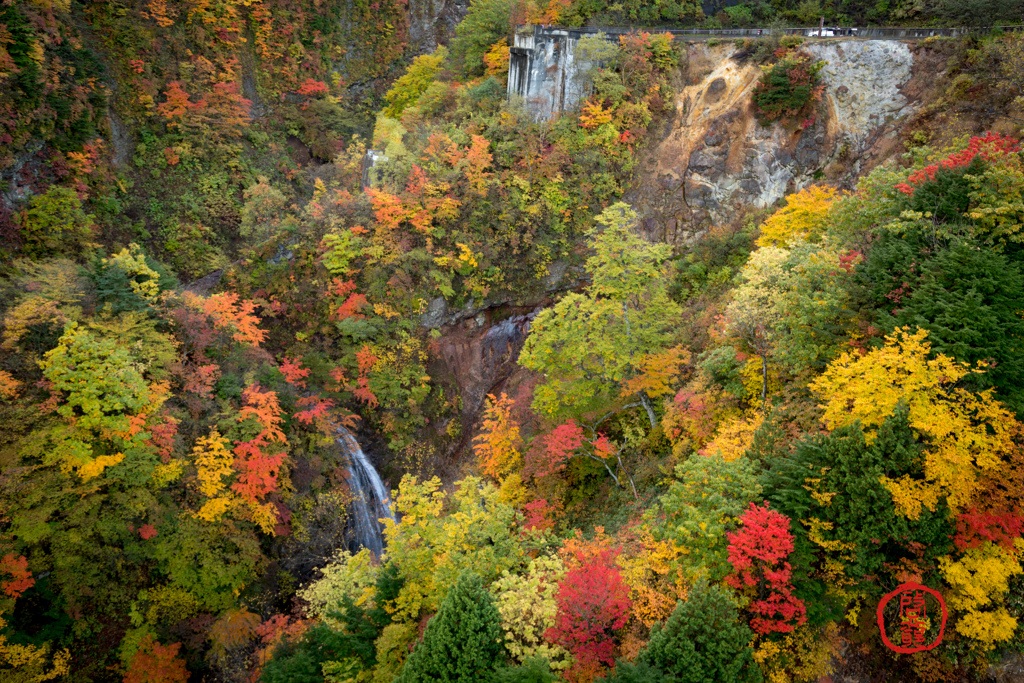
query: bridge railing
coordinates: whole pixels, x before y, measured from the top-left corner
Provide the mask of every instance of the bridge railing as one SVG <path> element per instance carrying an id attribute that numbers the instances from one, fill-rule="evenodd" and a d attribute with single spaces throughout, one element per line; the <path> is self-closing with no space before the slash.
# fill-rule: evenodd
<path id="1" fill-rule="evenodd" d="M 773 35 L 773 31 L 779 31 L 781 35 L 797 35 L 807 37 L 818 37 L 819 27 L 798 27 L 778 29 L 762 28 L 700 29 L 631 28 L 617 27 L 566 27 L 547 24 L 543 29 L 564 31 L 577 35 L 584 35 L 601 33 L 618 35 L 637 30 L 662 33 L 669 33 L 680 39 L 713 37 L 761 37 Z M 820 37 L 841 37 L 907 39 L 935 37 L 954 37 L 1000 30 L 1007 33 L 1024 31 L 1024 25 L 1007 25 L 1001 26 L 938 28 L 912 27 L 837 27 L 825 27 L 825 35 Z"/>

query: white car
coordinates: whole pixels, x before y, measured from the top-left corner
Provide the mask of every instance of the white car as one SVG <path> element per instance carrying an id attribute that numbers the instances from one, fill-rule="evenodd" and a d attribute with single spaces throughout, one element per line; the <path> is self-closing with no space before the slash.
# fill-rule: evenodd
<path id="1" fill-rule="evenodd" d="M 857 36 L 857 28 L 851 28 L 833 27 L 831 28 L 825 28 L 821 30 L 820 37 L 851 36 Z M 819 37 L 819 29 L 810 29 L 804 34 L 808 37 Z"/>

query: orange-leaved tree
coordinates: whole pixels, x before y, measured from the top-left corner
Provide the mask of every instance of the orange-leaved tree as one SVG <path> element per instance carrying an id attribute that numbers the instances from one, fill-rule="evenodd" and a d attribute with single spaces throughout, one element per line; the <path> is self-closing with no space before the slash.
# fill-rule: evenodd
<path id="1" fill-rule="evenodd" d="M 500 481 L 520 468 L 522 464 L 520 428 L 518 423 L 511 413 L 514 402 L 503 392 L 500 398 L 496 398 L 492 395 L 488 396 L 488 404 L 484 414 L 481 434 L 475 438 L 473 448 L 482 471 L 489 476 Z"/>
<path id="2" fill-rule="evenodd" d="M 147 634 L 140 644 L 129 664 L 128 670 L 124 677 L 124 683 L 184 683 L 188 680 L 189 676 L 185 661 L 177 657 L 181 644 L 177 643 L 165 646 L 154 640 L 152 635 Z"/>

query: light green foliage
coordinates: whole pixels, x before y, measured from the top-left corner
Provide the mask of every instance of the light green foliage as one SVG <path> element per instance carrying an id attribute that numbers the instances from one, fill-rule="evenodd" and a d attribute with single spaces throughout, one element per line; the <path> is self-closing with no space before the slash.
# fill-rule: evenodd
<path id="1" fill-rule="evenodd" d="M 526 574 L 516 575 L 506 572 L 490 586 L 502 621 L 505 646 L 514 661 L 524 663 L 531 658 L 540 657 L 547 661 L 551 669 L 562 670 L 571 666 L 570 655 L 563 647 L 547 642 L 544 637 L 545 630 L 554 626 L 558 606 L 555 598 L 559 583 L 565 575 L 566 569 L 562 561 L 556 556 L 541 556 L 531 561 Z"/>
<path id="2" fill-rule="evenodd" d="M 517 569 L 525 565 L 528 546 L 520 535 L 518 511 L 501 499 L 500 492 L 490 483 L 470 476 L 458 482 L 445 515 L 445 497 L 441 490 L 441 482 L 436 478 L 421 483 L 407 474 L 403 479 L 394 502 L 400 521 L 384 520 L 388 560 L 396 565 L 406 582 L 395 603 L 396 617 L 416 619 L 422 611 L 434 611 L 463 570 L 471 569 L 490 582 L 506 571 Z"/>
<path id="3" fill-rule="evenodd" d="M 78 254 L 92 234 L 94 224 L 93 219 L 83 211 L 81 201 L 74 190 L 54 185 L 44 194 L 33 197 L 28 207 L 20 216 L 23 237 L 26 243 L 26 252 L 36 256 L 54 253 Z"/>
<path id="4" fill-rule="evenodd" d="M 270 184 L 266 176 L 260 176 L 255 183 L 246 188 L 243 194 L 244 200 L 240 215 L 239 233 L 243 236 L 252 238 L 258 241 L 265 240 L 273 236 L 276 222 L 280 220 L 281 211 L 288 200 L 281 191 Z"/>
<path id="5" fill-rule="evenodd" d="M 900 194 L 894 187 L 906 179 L 906 171 L 885 163 L 877 167 L 857 183 L 857 192 L 849 194 L 837 200 L 830 208 L 826 231 L 838 244 L 844 244 L 857 239 L 866 232 L 876 226 L 884 224 L 897 214 L 901 199 Z"/>
<path id="6" fill-rule="evenodd" d="M 348 274 L 350 263 L 360 255 L 362 240 L 350 230 L 341 230 L 326 234 L 323 239 L 322 244 L 324 251 L 322 262 L 325 268 L 334 275 L 344 276 Z"/>
<path id="7" fill-rule="evenodd" d="M 138 370 L 156 381 L 168 378 L 168 367 L 178 359 L 177 344 L 170 336 L 157 330 L 157 321 L 140 311 L 129 311 L 116 315 L 99 315 L 85 323 L 85 327 L 99 339 L 111 342 L 128 351 Z"/>
<path id="8" fill-rule="evenodd" d="M 581 92 L 588 92 L 593 85 L 595 73 L 603 66 L 610 66 L 619 57 L 620 47 L 614 42 L 609 40 L 603 32 L 581 37 L 576 44 L 571 74 L 575 87 Z"/>
<path id="9" fill-rule="evenodd" d="M 678 561 L 682 574 L 690 578 L 706 574 L 713 581 L 721 580 L 730 570 L 726 552 L 727 544 L 726 533 L 735 528 L 737 519 L 750 502 L 755 501 L 761 492 L 754 465 L 744 457 L 729 461 L 717 453 L 709 456 L 694 455 L 676 467 L 677 481 L 672 482 L 668 491 L 647 514 L 653 524 L 652 530 L 656 539 L 670 541 L 686 551 Z"/>
<path id="10" fill-rule="evenodd" d="M 219 612 L 237 606 L 237 597 L 241 590 L 255 579 L 262 563 L 259 541 L 254 531 L 230 530 L 195 519 L 191 515 L 183 514 L 178 519 L 174 528 L 168 528 L 154 539 L 156 547 L 153 551 L 172 585 L 194 596 L 204 611 Z"/>
<path id="11" fill-rule="evenodd" d="M 981 174 L 966 176 L 970 184 L 970 209 L 967 216 L 975 222 L 979 234 L 984 236 L 996 245 L 1002 246 L 1009 242 L 1019 243 L 1024 242 L 1024 164 L 1019 155 L 1010 154 L 987 167 Z"/>
<path id="12" fill-rule="evenodd" d="M 514 3 L 510 0 L 471 0 L 467 15 L 456 28 L 456 35 L 451 44 L 451 55 L 467 77 L 483 75 L 485 70 L 484 56 L 497 41 L 509 38 L 511 33 Z"/>
<path id="13" fill-rule="evenodd" d="M 424 403 L 431 391 L 430 378 L 424 366 L 427 361 L 427 355 L 419 338 L 402 330 L 383 339 L 384 343 L 371 349 L 374 359 L 367 387 L 375 398 L 372 404 L 378 403 L 388 414 L 383 431 L 389 438 L 389 446 L 395 450 L 400 450 L 412 443 L 412 431 L 426 424 L 423 409 Z M 360 334 L 360 327 L 350 327 L 346 329 Z"/>
<path id="14" fill-rule="evenodd" d="M 69 323 L 57 347 L 46 353 L 45 359 L 39 363 L 45 375 L 57 390 L 67 392 L 66 400 L 57 410 L 66 418 L 75 418 L 81 428 L 102 428 L 124 431 L 128 428 L 125 412 L 138 412 L 148 405 L 149 393 L 145 380 L 126 349 L 114 341 L 100 338 L 88 332 L 76 323 Z"/>
<path id="15" fill-rule="evenodd" d="M 593 281 L 584 294 L 569 293 L 553 307 L 541 312 L 534 321 L 519 360 L 524 367 L 544 373 L 546 381 L 535 389 L 534 408 L 550 415 L 583 413 L 588 409 L 617 402 L 623 384 L 639 374 L 646 356 L 663 351 L 671 339 L 671 326 L 680 309 L 667 296 L 667 278 L 664 263 L 671 253 L 668 245 L 651 245 L 631 232 L 637 216 L 626 204 L 616 203 L 598 217 L 599 226 L 589 231 L 595 254 L 587 260 L 586 269 Z M 640 400 L 646 402 L 646 394 L 640 390 Z"/>
<path id="16" fill-rule="evenodd" d="M 426 54 L 415 57 L 403 76 L 397 79 L 384 97 L 388 104 L 383 111 L 385 116 L 395 119 L 400 118 L 403 111 L 416 103 L 419 98 L 427 89 L 440 69 L 448 54 L 447 49 L 443 46 L 438 48 L 431 54 Z"/>
<path id="17" fill-rule="evenodd" d="M 437 614 L 427 625 L 423 638 L 409 657 L 402 672 L 395 683 L 479 683 L 487 680 L 507 656 L 501 641 L 500 617 L 479 576 L 468 571 L 462 573 L 443 601 Z"/>
<path id="18" fill-rule="evenodd" d="M 377 666 L 373 672 L 372 683 L 393 683 L 401 672 L 410 649 L 418 637 L 418 628 L 416 622 L 402 622 L 388 625 L 382 631 L 380 636 L 375 643 L 376 650 Z"/>
<path id="19" fill-rule="evenodd" d="M 312 582 L 304 589 L 298 592 L 298 596 L 308 603 L 311 614 L 330 623 L 329 613 L 337 608 L 343 598 L 350 598 L 357 607 L 368 604 L 373 598 L 375 584 L 379 567 L 374 564 L 370 551 L 364 548 L 354 555 L 346 550 L 339 550 L 329 564 L 320 570 L 320 578 Z"/>
<path id="20" fill-rule="evenodd" d="M 382 149 L 390 162 L 394 163 L 410 155 L 403 141 L 407 131 L 396 119 L 380 115 L 376 121 L 373 137 L 373 144 L 375 148 Z"/>
<path id="21" fill-rule="evenodd" d="M 826 243 L 814 244 L 798 241 L 789 249 L 769 246 L 760 248 L 751 255 L 740 276 L 741 280 L 726 311 L 726 331 L 744 342 L 757 355 L 769 355 L 794 372 L 823 367 L 836 352 L 852 316 L 849 305 L 850 273 L 841 266 L 839 254 Z"/>

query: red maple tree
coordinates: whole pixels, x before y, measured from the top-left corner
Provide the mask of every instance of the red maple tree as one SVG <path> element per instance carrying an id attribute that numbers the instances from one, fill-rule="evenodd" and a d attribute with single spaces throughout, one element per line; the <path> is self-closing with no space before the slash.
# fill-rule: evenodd
<path id="1" fill-rule="evenodd" d="M 631 605 L 628 586 L 622 578 L 615 563 L 615 551 L 607 549 L 590 558 L 579 567 L 570 570 L 560 584 L 556 598 L 558 609 L 554 625 L 544 633 L 547 639 L 565 648 L 574 656 L 575 662 L 569 674 L 576 681 L 590 680 L 600 669 L 600 664 L 613 665 L 615 651 L 614 632 L 625 625 L 630 615 Z"/>
<path id="2" fill-rule="evenodd" d="M 7 553 L 0 561 L 0 574 L 7 574 L 11 578 L 4 580 L 0 580 L 0 587 L 6 595 L 16 598 L 33 586 L 35 582 L 27 568 L 28 562 L 25 556 L 16 556 L 12 553 Z"/>
<path id="3" fill-rule="evenodd" d="M 786 558 L 793 552 L 794 544 L 787 517 L 769 508 L 767 504 L 760 508 L 752 503 L 739 519 L 740 529 L 726 535 L 729 541 L 728 554 L 734 572 L 725 579 L 729 585 L 753 595 L 747 610 L 752 613 L 750 624 L 753 630 L 762 635 L 772 632 L 789 632 L 806 622 L 806 605 L 792 594 L 792 568 Z"/>

